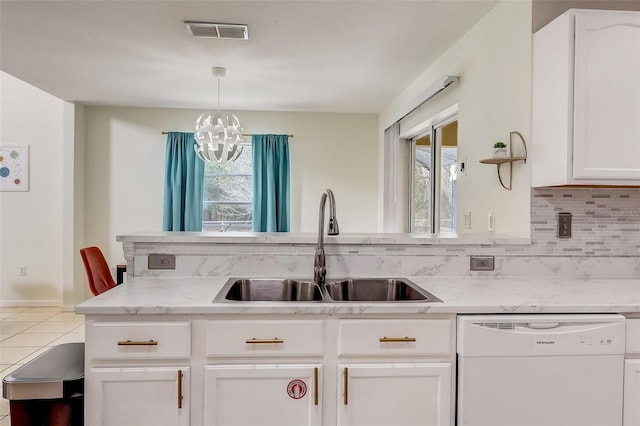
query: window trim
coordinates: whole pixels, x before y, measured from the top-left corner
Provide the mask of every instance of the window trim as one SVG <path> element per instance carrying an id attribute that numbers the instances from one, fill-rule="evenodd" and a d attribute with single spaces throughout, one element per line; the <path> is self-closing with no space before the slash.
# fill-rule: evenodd
<path id="1" fill-rule="evenodd" d="M 422 122 L 400 135 L 401 140 L 404 140 L 408 148 L 408 153 L 405 160 L 407 165 L 406 170 L 407 197 L 406 201 L 408 205 L 406 208 L 406 231 L 410 233 L 414 232 L 415 205 L 414 200 L 415 176 L 414 169 L 416 140 L 430 134 L 431 142 L 431 167 L 432 173 L 429 191 L 430 191 L 431 205 L 429 229 L 431 234 L 436 234 L 440 232 L 440 175 L 439 171 L 440 156 L 434 155 L 437 146 L 441 150 L 441 144 L 436 137 L 437 130 L 459 119 L 457 104 Z"/>

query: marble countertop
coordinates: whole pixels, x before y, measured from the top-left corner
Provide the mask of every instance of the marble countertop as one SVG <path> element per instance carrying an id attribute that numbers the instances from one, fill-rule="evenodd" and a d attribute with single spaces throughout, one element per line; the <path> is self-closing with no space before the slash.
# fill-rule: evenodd
<path id="1" fill-rule="evenodd" d="M 337 236 L 324 236 L 325 245 L 339 244 L 344 245 L 483 245 L 518 245 L 531 243 L 530 238 L 501 235 L 491 233 L 475 234 L 462 234 L 450 233 L 428 234 L 388 233 L 342 233 Z M 126 243 L 182 243 L 235 244 L 239 243 L 248 244 L 286 244 L 315 245 L 317 241 L 317 233 L 287 233 L 219 232 L 143 232 L 125 235 L 118 235 L 116 241 Z"/>
<path id="2" fill-rule="evenodd" d="M 266 302 L 212 302 L 227 280 L 226 277 L 213 278 L 179 277 L 165 278 L 137 277 L 75 307 L 77 313 L 89 315 L 201 314 L 222 315 L 247 314 L 298 314 L 346 315 L 363 314 L 402 315 L 432 313 L 623 313 L 640 312 L 640 279 L 565 279 L 405 277 L 444 301 L 441 303 L 408 302 L 396 303 Z"/>

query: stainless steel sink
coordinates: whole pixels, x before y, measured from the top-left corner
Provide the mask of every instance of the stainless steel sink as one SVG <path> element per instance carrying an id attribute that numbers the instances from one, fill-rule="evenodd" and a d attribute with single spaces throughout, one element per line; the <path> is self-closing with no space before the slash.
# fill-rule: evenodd
<path id="1" fill-rule="evenodd" d="M 340 302 L 443 302 L 430 293 L 422 289 L 407 279 L 389 278 L 354 278 L 331 281 L 331 280 L 324 284 L 329 301 Z"/>
<path id="2" fill-rule="evenodd" d="M 212 302 L 357 302 L 442 302 L 442 300 L 405 278 L 350 278 L 330 280 L 321 286 L 310 280 L 302 280 L 287 278 L 280 279 L 276 278 L 267 279 L 255 278 L 230 278 Z"/>
<path id="3" fill-rule="evenodd" d="M 293 279 L 260 279 L 252 278 L 248 279 L 240 278 L 230 278 L 214 300 L 214 302 L 235 301 L 261 301 L 284 302 L 319 302 L 323 300 L 322 292 L 319 286 L 311 281 L 305 281 Z"/>

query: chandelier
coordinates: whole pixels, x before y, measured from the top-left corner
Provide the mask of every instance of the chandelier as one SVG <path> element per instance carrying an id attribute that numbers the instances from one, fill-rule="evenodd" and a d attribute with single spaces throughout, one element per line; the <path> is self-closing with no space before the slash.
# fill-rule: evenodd
<path id="1" fill-rule="evenodd" d="M 213 112 L 211 111 L 205 112 L 198 117 L 195 123 L 195 128 L 194 137 L 196 141 L 194 145 L 194 150 L 199 158 L 204 161 L 211 162 L 215 159 L 218 163 L 232 162 L 236 160 L 242 152 L 243 148 L 241 144 L 243 142 L 242 129 L 238 117 L 232 114 L 220 111 L 220 80 L 226 76 L 226 68 L 222 67 L 212 67 L 212 74 L 217 80 L 217 111 Z"/>

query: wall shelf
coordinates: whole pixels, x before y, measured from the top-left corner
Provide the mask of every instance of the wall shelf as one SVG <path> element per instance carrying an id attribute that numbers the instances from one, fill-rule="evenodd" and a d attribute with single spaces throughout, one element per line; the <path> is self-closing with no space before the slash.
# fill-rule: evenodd
<path id="1" fill-rule="evenodd" d="M 527 147 L 523 136 L 518 131 L 511 131 L 509 135 L 509 153 L 513 156 L 513 144 L 514 136 L 518 137 L 524 150 L 524 156 L 498 157 L 479 160 L 480 163 L 485 164 L 492 164 L 497 165 L 497 172 L 499 181 L 502 187 L 508 190 L 512 190 L 512 184 L 513 162 L 522 161 L 526 164 L 527 156 Z M 508 164 L 509 168 L 509 174 L 508 187 L 503 181 L 500 170 L 501 164 Z"/>
<path id="2" fill-rule="evenodd" d="M 505 158 L 492 158 L 480 160 L 480 163 L 485 164 L 498 164 L 511 163 L 516 161 L 525 160 L 526 160 L 526 157 L 507 157 Z"/>

